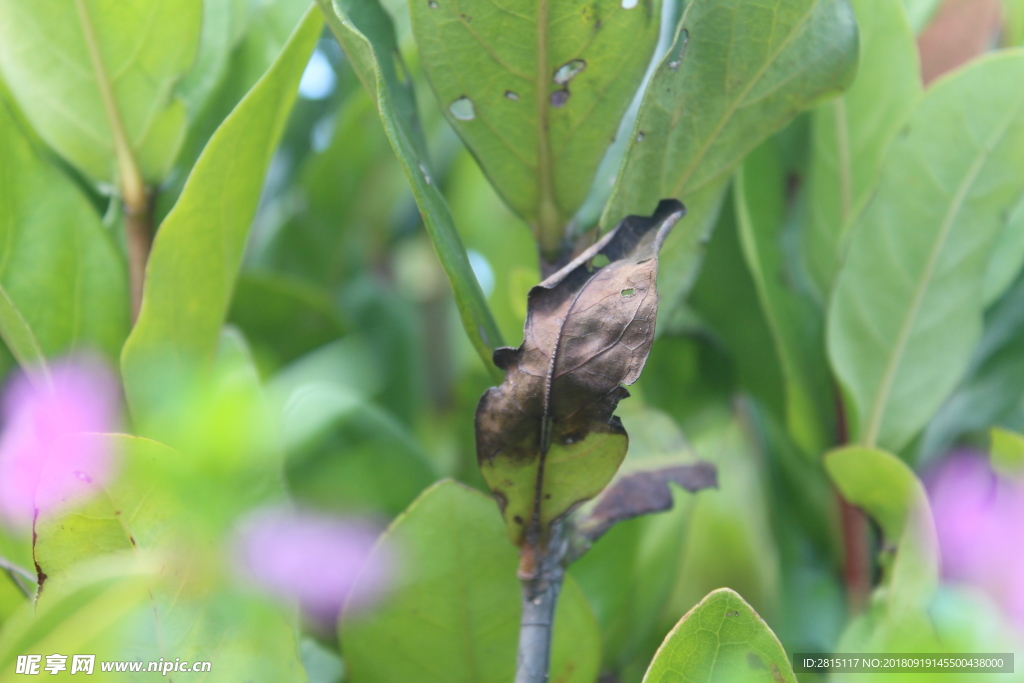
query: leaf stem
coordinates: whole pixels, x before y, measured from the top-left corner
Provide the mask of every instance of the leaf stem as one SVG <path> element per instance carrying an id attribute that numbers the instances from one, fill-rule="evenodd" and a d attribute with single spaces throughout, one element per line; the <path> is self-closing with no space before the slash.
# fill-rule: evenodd
<path id="1" fill-rule="evenodd" d="M 867 516 L 860 509 L 852 505 L 836 490 L 836 498 L 839 508 L 843 547 L 843 577 L 846 588 L 848 608 L 851 614 L 861 613 L 866 607 L 870 596 L 872 561 L 869 545 Z M 849 440 L 849 431 L 846 413 L 841 394 L 836 390 L 837 442 L 846 445 Z"/>
<path id="2" fill-rule="evenodd" d="M 112 84 L 108 76 L 94 27 L 84 0 L 75 0 L 76 9 L 102 101 L 110 130 L 117 166 L 119 184 L 126 215 L 126 239 L 128 251 L 129 275 L 131 290 L 132 322 L 136 320 L 141 302 L 145 266 L 152 240 L 152 201 L 136 159 L 118 107 Z"/>
<path id="3" fill-rule="evenodd" d="M 547 543 L 542 546 L 524 546 L 519 576 L 522 589 L 522 609 L 515 683 L 546 683 L 549 679 L 551 645 L 553 632 L 554 614 L 564 577 L 564 567 L 568 546 L 561 522 L 552 524 Z"/>

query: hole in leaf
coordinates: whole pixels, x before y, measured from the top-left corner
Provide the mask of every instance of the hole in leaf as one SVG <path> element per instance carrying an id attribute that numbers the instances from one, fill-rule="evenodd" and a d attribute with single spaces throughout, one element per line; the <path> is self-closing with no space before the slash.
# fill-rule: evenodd
<path id="1" fill-rule="evenodd" d="M 504 94 L 505 97 L 510 100 L 519 100 L 519 95 L 515 92 L 510 90 L 506 90 Z"/>
<path id="2" fill-rule="evenodd" d="M 449 109 L 450 113 L 457 119 L 465 121 L 473 120 L 475 117 L 475 109 L 472 101 L 467 97 L 464 96 L 457 99 L 450 104 Z"/>
<path id="3" fill-rule="evenodd" d="M 622 0 L 621 7 L 628 10 L 636 7 L 638 3 L 638 0 Z"/>
<path id="4" fill-rule="evenodd" d="M 683 29 L 680 40 L 680 45 L 677 56 L 676 58 L 668 63 L 669 69 L 674 71 L 677 70 L 685 54 L 688 42 L 689 36 L 687 29 Z"/>
<path id="5" fill-rule="evenodd" d="M 554 76 L 554 82 L 563 86 L 567 84 L 577 75 L 586 68 L 586 61 L 579 59 L 574 59 L 564 64 L 555 71 Z"/>
<path id="6" fill-rule="evenodd" d="M 620 294 L 624 297 L 630 297 L 634 296 L 636 292 L 635 288 L 626 288 L 621 290 Z"/>
<path id="7" fill-rule="evenodd" d="M 645 134 L 643 131 L 640 131 L 637 136 L 636 140 L 639 142 L 643 141 Z"/>
<path id="8" fill-rule="evenodd" d="M 428 3 L 428 7 L 431 9 L 437 9 L 438 7 L 438 3 L 434 0 L 430 0 Z"/>
<path id="9" fill-rule="evenodd" d="M 570 92 L 566 89 L 559 90 L 552 93 L 550 99 L 551 105 L 556 108 L 561 108 L 567 103 L 570 97 Z"/>

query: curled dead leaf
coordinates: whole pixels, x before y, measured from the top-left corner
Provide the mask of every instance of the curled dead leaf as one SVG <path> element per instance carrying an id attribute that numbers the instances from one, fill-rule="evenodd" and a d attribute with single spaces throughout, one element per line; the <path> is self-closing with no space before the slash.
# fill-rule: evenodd
<path id="1" fill-rule="evenodd" d="M 663 200 L 651 217 L 629 216 L 585 252 L 529 291 L 523 343 L 517 348 L 496 348 L 493 361 L 507 373 L 504 383 L 485 392 L 476 411 L 477 457 L 484 477 L 501 506 L 508 533 L 516 544 L 537 544 L 554 521 L 597 494 L 610 482 L 625 455 L 629 439 L 618 418 L 612 415 L 619 400 L 630 395 L 622 385 L 638 380 L 653 341 L 658 301 L 656 287 L 659 248 L 672 227 L 686 212 L 677 200 Z M 596 267 L 594 261 L 600 254 L 608 259 L 607 265 Z"/>

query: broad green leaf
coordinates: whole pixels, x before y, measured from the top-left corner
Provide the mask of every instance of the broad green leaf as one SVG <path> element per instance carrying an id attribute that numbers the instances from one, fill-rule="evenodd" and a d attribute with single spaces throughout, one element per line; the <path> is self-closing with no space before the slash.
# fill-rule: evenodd
<path id="1" fill-rule="evenodd" d="M 739 594 L 728 588 L 721 588 L 710 593 L 689 611 L 665 638 L 643 679 L 644 683 L 797 683 L 789 662 L 789 656 L 767 624 Z"/>
<path id="2" fill-rule="evenodd" d="M 0 284 L 0 334 L 19 363 L 38 364 L 43 357 L 90 349 L 114 357 L 128 332 L 128 307 L 127 280 L 123 258 L 88 200 L 69 178 L 35 149 L 7 107 L 0 103 Z"/>
<path id="3" fill-rule="evenodd" d="M 853 505 L 861 508 L 879 524 L 886 544 L 881 559 L 883 566 L 883 588 L 876 593 L 876 601 L 895 616 L 906 610 L 921 608 L 931 596 L 938 584 L 938 546 L 928 500 L 923 486 L 914 473 L 904 462 L 887 451 L 859 446 L 849 446 L 830 451 L 825 457 L 825 467 L 842 496 Z"/>
<path id="4" fill-rule="evenodd" d="M 1024 79 L 1024 52 L 1009 52 L 975 62 L 932 87 L 911 117 L 906 130 L 890 147 L 878 191 L 857 223 L 829 306 L 827 335 L 830 360 L 850 401 L 854 439 L 866 445 L 898 450 L 926 423 L 958 382 L 981 335 L 983 283 L 989 256 L 1002 228 L 1002 215 L 1016 204 L 1024 187 L 1024 168 L 1018 163 L 1024 149 L 1024 91 L 1014 85 Z"/>
<path id="5" fill-rule="evenodd" d="M 528 0 L 499 4 L 486 0 L 408 0 L 421 64 L 448 120 L 470 148 L 499 193 L 511 207 L 533 226 L 536 237 L 548 256 L 556 256 L 563 243 L 565 225 L 585 199 L 598 166 L 642 78 L 658 40 L 661 0 L 647 0 L 643 3 L 604 0 L 584 4 L 575 0 L 553 0 L 538 3 Z"/>
<path id="6" fill-rule="evenodd" d="M 0 1 L 0 70 L 17 101 L 44 140 L 84 173 L 100 183 L 130 182 L 127 169 L 132 168 L 146 181 L 161 181 L 174 159 L 186 130 L 186 105 L 174 95 L 174 86 L 194 61 L 202 23 L 202 1 L 198 0 L 40 0 L 26 3 L 19 0 Z"/>
<path id="7" fill-rule="evenodd" d="M 1004 21 L 1002 41 L 1002 45 L 1008 47 L 1024 45 L 1024 1 L 1020 0 L 1003 0 L 1003 13 Z"/>
<path id="8" fill-rule="evenodd" d="M 686 5 L 675 40 L 650 80 L 615 187 L 600 223 L 607 230 L 627 214 L 648 215 L 661 198 L 677 197 L 691 209 L 687 229 L 677 231 L 665 246 L 662 288 L 667 301 L 678 299 L 686 290 L 696 265 L 692 247 L 681 246 L 699 240 L 704 210 L 713 213 L 730 171 L 743 157 L 805 107 L 838 92 L 852 80 L 856 61 L 857 29 L 846 0 L 694 0 Z"/>
<path id="9" fill-rule="evenodd" d="M 944 453 L 964 434 L 983 432 L 993 425 L 1003 425 L 1018 411 L 1024 392 L 1024 277 L 1019 279 L 1002 298 L 985 313 L 983 334 L 974 351 L 964 378 L 931 420 L 922 435 L 916 454 L 917 462 L 924 463 Z"/>
<path id="10" fill-rule="evenodd" d="M 944 646 L 936 637 L 928 609 L 938 586 L 938 545 L 930 508 L 924 488 L 911 469 L 900 459 L 885 450 L 849 445 L 832 451 L 825 455 L 825 468 L 842 496 L 852 504 L 863 509 L 881 528 L 883 548 L 879 558 L 883 571 L 881 584 L 874 591 L 867 611 L 851 619 L 837 646 L 837 652 L 940 652 Z"/>
<path id="11" fill-rule="evenodd" d="M 340 625 L 340 640 L 348 677 L 354 683 L 506 683 L 514 677 L 520 610 L 520 588 L 516 578 L 517 550 L 506 541 L 501 518 L 489 497 L 448 480 L 429 488 L 389 528 L 375 552 L 386 552 L 394 561 L 395 575 L 391 594 L 369 612 L 346 610 Z M 600 639 L 596 622 L 584 598 L 571 576 L 567 576 L 555 614 L 551 680 L 567 683 L 594 683 L 600 661 Z"/>
<path id="12" fill-rule="evenodd" d="M 262 271 L 246 271 L 239 277 L 227 320 L 240 328 L 254 348 L 263 368 L 273 368 L 293 360 L 316 348 L 340 338 L 344 333 L 346 327 L 326 291 L 294 276 Z"/>
<path id="13" fill-rule="evenodd" d="M 201 111 L 227 73 L 230 55 L 234 43 L 233 34 L 237 26 L 244 23 L 243 13 L 246 8 L 247 0 L 205 0 L 202 4 L 203 13 L 197 51 L 192 67 L 178 84 L 177 91 L 185 103 L 190 118 L 194 118 L 197 112 Z"/>
<path id="14" fill-rule="evenodd" d="M 447 205 L 432 177 L 425 144 L 419 128 L 411 83 L 398 77 L 398 47 L 390 18 L 376 0 L 318 0 L 328 23 L 366 89 L 375 96 L 385 131 L 408 179 L 428 233 L 453 290 L 464 328 L 472 344 L 493 377 L 500 378 L 500 373 L 491 361 L 492 349 L 502 345 L 500 334 L 472 269 Z"/>
<path id="15" fill-rule="evenodd" d="M 771 330 L 772 338 L 785 381 L 785 422 L 793 439 L 809 457 L 816 458 L 830 441 L 833 421 L 830 383 L 824 351 L 824 321 L 813 303 L 797 291 L 785 266 L 782 241 L 785 216 L 786 179 L 775 140 L 769 140 L 747 158 L 738 171 L 733 193 L 736 203 L 737 226 L 744 257 L 751 274 L 763 312 Z"/>
<path id="16" fill-rule="evenodd" d="M 917 46 L 902 3 L 892 0 L 851 0 L 859 30 L 860 59 L 856 77 L 851 87 L 840 96 L 818 107 L 812 115 L 812 150 L 808 175 L 806 219 L 801 226 L 804 253 L 808 269 L 822 301 L 827 299 L 840 263 L 851 223 L 860 213 L 879 181 L 884 155 L 891 141 L 913 110 L 923 92 Z"/>
<path id="17" fill-rule="evenodd" d="M 158 231 L 148 263 L 142 305 L 137 322 L 122 352 L 121 364 L 129 403 L 138 411 L 139 396 L 147 391 L 146 384 L 155 360 L 184 367 L 192 363 L 208 362 L 215 352 L 221 326 L 226 317 L 242 255 L 266 171 L 294 99 L 300 78 L 323 25 L 318 12 L 310 10 L 271 69 L 266 73 L 214 134 L 192 171 L 181 197 Z"/>
<path id="18" fill-rule="evenodd" d="M 1024 470 L 1024 436 L 1018 433 L 998 428 L 992 428 L 990 432 L 990 456 L 993 468 L 1001 475 L 1009 477 L 1019 477 Z"/>

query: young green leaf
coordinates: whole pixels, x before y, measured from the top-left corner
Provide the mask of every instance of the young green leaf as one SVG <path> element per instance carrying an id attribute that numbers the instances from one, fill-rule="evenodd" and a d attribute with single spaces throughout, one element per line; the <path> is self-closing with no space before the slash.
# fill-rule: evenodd
<path id="1" fill-rule="evenodd" d="M 1016 204 L 1024 190 L 1024 169 L 1018 161 L 1024 153 L 1024 91 L 1014 85 L 1024 80 L 1024 53 L 1009 52 L 978 61 L 940 82 L 928 92 L 909 121 L 905 133 L 892 144 L 877 192 L 857 224 L 829 306 L 827 335 L 830 360 L 851 402 L 855 438 L 866 445 L 898 450 L 927 422 L 959 380 L 981 335 L 983 282 L 992 249 L 1000 234 L 1005 213 Z"/>
<path id="2" fill-rule="evenodd" d="M 122 257 L 88 200 L 69 178 L 35 149 L 8 108 L 0 102 L 0 217 L 0 334 L 19 363 L 38 365 L 44 355 L 50 356 L 87 348 L 114 357 L 128 334 L 128 306 L 127 281 Z"/>
<path id="3" fill-rule="evenodd" d="M 397 71 L 399 51 L 391 20 L 377 0 L 317 0 L 332 30 L 364 86 L 375 98 L 385 130 L 408 179 L 436 253 L 449 279 L 467 336 L 493 376 L 499 376 L 490 359 L 492 349 L 501 345 L 500 333 L 474 274 L 447 205 L 432 177 L 424 140 L 419 126 L 411 83 L 400 79 Z"/>
<path id="4" fill-rule="evenodd" d="M 806 455 L 816 459 L 829 442 L 834 420 L 828 367 L 824 352 L 824 320 L 819 310 L 792 286 L 787 286 L 788 273 L 785 266 L 782 241 L 785 216 L 786 179 L 779 156 L 776 141 L 770 140 L 748 156 L 736 174 L 734 193 L 738 231 L 745 261 L 750 271 L 764 315 L 771 330 L 773 342 L 785 380 L 785 421 L 791 435 Z"/>
<path id="5" fill-rule="evenodd" d="M 647 0 L 642 4 L 608 0 L 584 4 L 573 0 L 521 1 L 499 6 L 489 0 L 408 0 L 422 65 L 447 119 L 465 141 L 496 188 L 510 206 L 533 226 L 536 237 L 548 256 L 557 256 L 563 240 L 565 224 L 584 201 L 599 164 L 649 62 L 659 35 L 661 0 Z"/>
<path id="6" fill-rule="evenodd" d="M 520 610 L 520 586 L 516 579 L 517 553 L 502 537 L 502 523 L 487 496 L 448 480 L 429 488 L 393 523 L 374 552 L 399 558 L 391 594 L 370 612 L 345 609 L 340 626 L 340 639 L 348 676 L 355 683 L 507 683 L 514 678 Z M 596 622 L 581 592 L 570 577 L 566 577 L 555 618 L 551 680 L 569 683 L 592 683 L 597 676 L 600 659 L 600 642 Z M 372 585 L 376 577 L 365 576 L 360 580 Z M 357 582 L 352 595 L 359 595 L 362 586 Z"/>
<path id="7" fill-rule="evenodd" d="M 840 265 L 850 225 L 859 214 L 879 181 L 884 155 L 889 145 L 920 99 L 922 90 L 917 46 L 902 3 L 892 0 L 851 0 L 859 28 L 860 59 L 856 77 L 851 87 L 839 97 L 818 107 L 812 115 L 812 148 L 808 175 L 806 220 L 801 224 L 804 254 L 809 272 L 823 302 L 827 298 Z"/>
<path id="8" fill-rule="evenodd" d="M 883 583 L 888 589 L 881 594 L 886 610 L 897 616 L 902 611 L 924 606 L 938 584 L 938 547 L 927 494 L 914 473 L 904 462 L 890 453 L 879 449 L 850 446 L 830 451 L 825 457 L 825 467 L 836 486 L 847 501 L 861 508 L 879 524 L 888 549 L 883 554 L 882 560 L 884 567 Z"/>
<path id="9" fill-rule="evenodd" d="M 797 683 L 791 668 L 788 655 L 775 635 L 764 621 L 739 594 L 729 588 L 721 588 L 710 593 L 687 613 L 665 638 L 644 677 L 643 683 L 684 683 L 690 681 L 700 681 L 708 683 Z"/>
<path id="10" fill-rule="evenodd" d="M 125 3 L 106 0 L 41 0 L 27 3 L 16 0 L 0 1 L 0 70 L 16 99 L 44 140 L 90 178 L 105 183 L 161 180 L 174 160 L 186 128 L 185 104 L 174 96 L 174 86 L 194 60 L 202 21 L 201 0 L 133 0 Z"/>
<path id="11" fill-rule="evenodd" d="M 694 248 L 681 248 L 676 245 L 698 243 L 714 223 L 696 208 L 702 203 L 714 215 L 730 171 L 746 154 L 805 107 L 839 91 L 852 80 L 856 62 L 857 40 L 856 26 L 846 0 L 697 0 L 687 3 L 674 41 L 646 89 L 630 144 L 600 224 L 607 229 L 627 214 L 647 215 L 662 197 L 680 197 L 693 211 L 688 225 L 674 234 L 665 245 L 662 289 L 667 301 L 675 302 L 687 289 L 699 260 L 692 257 Z M 697 196 L 711 195 L 698 203 Z"/>
<path id="12" fill-rule="evenodd" d="M 301 76 L 323 25 L 319 12 L 310 10 L 271 69 L 266 73 L 214 134 L 192 171 L 182 195 L 159 229 L 147 267 L 146 281 L 139 318 L 123 350 L 121 361 L 127 396 L 134 410 L 141 394 L 148 393 L 147 378 L 155 360 L 182 365 L 207 362 L 214 356 L 222 323 L 226 317 L 248 233 L 256 209 L 266 171 L 294 99 Z"/>
<path id="13" fill-rule="evenodd" d="M 942 650 L 943 645 L 937 638 L 928 610 L 938 584 L 938 545 L 930 508 L 924 488 L 911 469 L 901 460 L 887 451 L 857 446 L 850 446 L 831 451 L 824 458 L 825 469 L 845 500 L 861 508 L 880 525 L 883 538 L 883 550 L 880 556 L 883 572 L 881 585 L 874 591 L 869 609 L 849 622 L 837 648 L 843 652 L 864 651 L 933 652 Z"/>
<path id="14" fill-rule="evenodd" d="M 622 386 L 638 379 L 653 341 L 658 298 L 656 287 L 659 247 L 685 210 L 678 201 L 665 200 L 652 217 L 631 216 L 555 274 L 530 290 L 523 343 L 516 349 L 506 347 L 495 350 L 495 364 L 507 372 L 503 385 L 489 389 L 480 400 L 476 416 L 477 457 L 484 477 L 501 506 L 510 538 L 517 544 L 540 542 L 551 522 L 601 491 L 611 480 L 626 454 L 628 439 L 619 419 L 612 415 L 619 400 L 630 395 Z M 609 264 L 595 269 L 591 261 L 602 254 Z"/>

